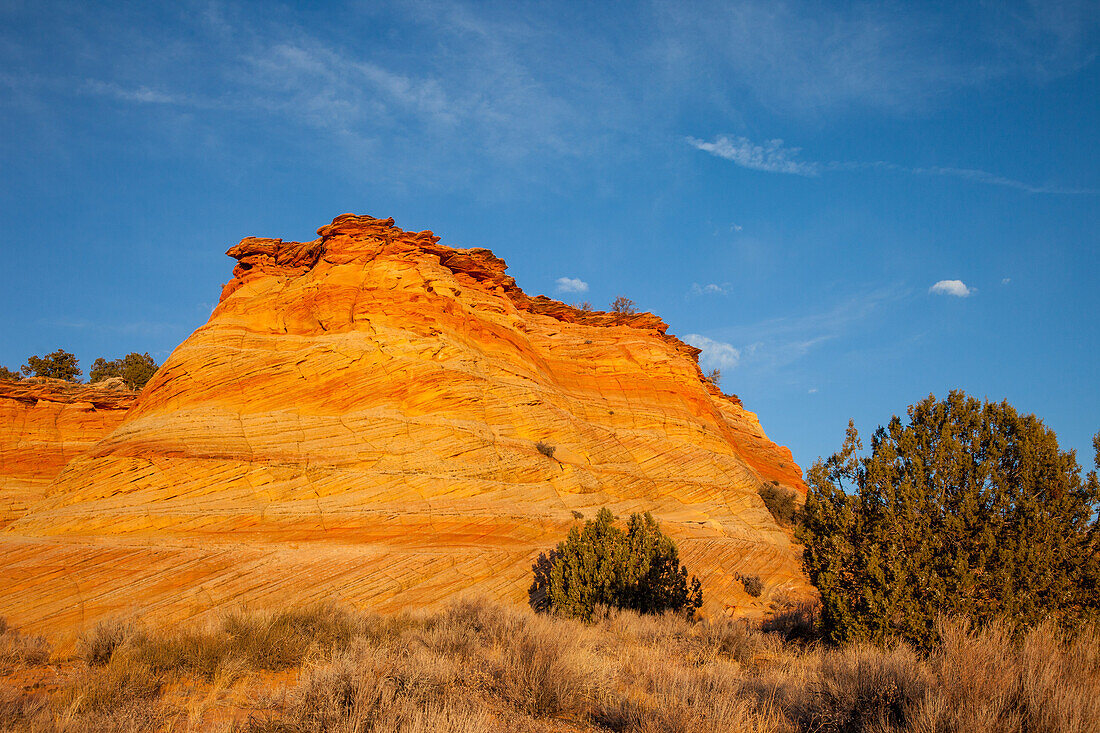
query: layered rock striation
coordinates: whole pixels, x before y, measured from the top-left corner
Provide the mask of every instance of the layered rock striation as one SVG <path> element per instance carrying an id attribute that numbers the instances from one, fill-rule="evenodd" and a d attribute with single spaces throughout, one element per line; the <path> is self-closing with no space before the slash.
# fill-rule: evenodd
<path id="1" fill-rule="evenodd" d="M 46 487 L 69 461 L 89 448 L 119 425 L 137 396 L 119 380 L 110 380 L 94 385 L 82 385 L 51 379 L 33 378 L 21 381 L 0 381 L 0 528 L 20 517 L 44 498 Z"/>
<path id="2" fill-rule="evenodd" d="M 0 612 L 35 627 L 78 627 L 108 614 L 132 609 L 178 619 L 244 603 L 260 607 L 335 598 L 384 610 L 431 605 L 468 591 L 524 603 L 533 557 L 562 539 L 578 514 L 589 518 L 603 505 L 618 513 L 650 510 L 677 540 L 689 569 L 701 578 L 710 612 L 743 612 L 752 605 L 736 575 L 759 574 L 770 590 L 806 591 L 795 548 L 756 495 L 771 480 L 804 494 L 801 472 L 788 451 L 768 440 L 755 415 L 702 378 L 696 349 L 672 336 L 658 317 L 584 311 L 521 290 L 490 250 L 446 248 L 432 232 L 406 233 L 389 220 L 343 214 L 306 243 L 248 237 L 227 252 L 238 262 L 209 321 L 175 350 L 116 429 L 66 466 L 49 487 L 46 503 L 9 526 L 0 545 L 0 560 L 24 595 L 18 601 L 0 587 Z"/>

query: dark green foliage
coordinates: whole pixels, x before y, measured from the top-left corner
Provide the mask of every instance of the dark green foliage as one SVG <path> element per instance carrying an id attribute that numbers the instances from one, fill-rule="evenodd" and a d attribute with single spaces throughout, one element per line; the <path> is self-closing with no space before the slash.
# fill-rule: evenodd
<path id="1" fill-rule="evenodd" d="M 817 603 L 810 601 L 787 601 L 773 604 L 772 613 L 761 623 L 761 631 L 768 633 L 776 633 L 786 642 L 811 642 L 819 639 L 818 608 Z"/>
<path id="2" fill-rule="evenodd" d="M 795 500 L 795 493 L 773 481 L 759 490 L 759 495 L 777 523 L 783 526 L 788 526 L 794 523 L 796 518 L 798 509 Z"/>
<path id="3" fill-rule="evenodd" d="M 1096 615 L 1100 607 L 1099 487 L 1095 471 L 1083 480 L 1073 452 L 1060 452 L 1055 434 L 1033 415 L 1020 415 L 1009 404 L 981 402 L 955 390 L 942 403 L 931 396 L 908 409 L 909 424 L 896 417 L 874 434 L 869 458 L 856 455 L 863 447 L 852 423 L 841 451 L 813 466 L 798 535 L 804 546 L 804 568 L 821 593 L 823 627 L 834 641 L 873 640 L 900 637 L 928 647 L 935 638 L 934 623 L 938 615 L 967 615 L 980 625 L 1000 616 L 1030 627 L 1052 613 L 1069 622 Z"/>
<path id="4" fill-rule="evenodd" d="M 549 553 L 542 553 L 533 565 L 534 581 L 529 592 L 533 608 L 590 620 L 597 604 L 631 609 L 644 613 L 657 613 L 670 610 L 691 612 L 702 604 L 700 582 L 694 576 L 689 584 L 686 568 L 679 563 L 678 551 L 674 542 L 660 531 L 658 524 L 649 513 L 630 515 L 626 533 L 614 525 L 615 519 L 608 509 L 602 507 L 594 521 L 587 521 L 582 528 L 574 526 L 565 540 Z"/>
<path id="5" fill-rule="evenodd" d="M 18 371 L 14 371 L 0 365 L 0 381 L 18 381 L 22 379 L 22 375 Z"/>
<path id="6" fill-rule="evenodd" d="M 109 361 L 98 357 L 93 364 L 89 374 L 90 381 L 94 383 L 112 377 L 122 378 L 131 389 L 141 390 L 157 371 L 158 366 L 153 358 L 147 353 L 142 354 L 131 353 L 122 358 Z"/>
<path id="7" fill-rule="evenodd" d="M 78 359 L 71 353 L 59 349 L 45 357 L 33 356 L 29 357 L 26 364 L 21 367 L 22 374 L 29 376 L 45 377 L 69 381 L 76 381 L 81 377 L 82 373 L 78 366 Z"/>

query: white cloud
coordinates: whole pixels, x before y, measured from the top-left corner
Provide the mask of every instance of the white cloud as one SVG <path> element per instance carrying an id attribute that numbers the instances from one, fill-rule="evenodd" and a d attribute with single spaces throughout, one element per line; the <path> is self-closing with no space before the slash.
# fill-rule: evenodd
<path id="1" fill-rule="evenodd" d="M 563 293 L 583 293 L 589 290 L 588 284 L 584 281 L 577 278 L 561 277 L 556 280 L 556 291 Z"/>
<path id="2" fill-rule="evenodd" d="M 808 394 L 814 394 L 818 392 L 818 388 L 811 388 L 808 390 Z"/>
<path id="3" fill-rule="evenodd" d="M 1002 285 L 1006 285 L 1010 284 L 1011 280 L 1011 278 L 1005 277 L 1006 278 L 1002 278 L 1001 283 Z"/>
<path id="4" fill-rule="evenodd" d="M 977 292 L 973 289 L 969 288 L 960 280 L 942 280 L 937 282 L 928 289 L 930 293 L 955 296 L 956 297 L 967 297 Z"/>
<path id="5" fill-rule="evenodd" d="M 689 334 L 684 337 L 684 341 L 702 350 L 700 357 L 700 364 L 705 369 L 717 368 L 722 369 L 731 369 L 737 366 L 740 360 L 740 351 L 728 343 L 716 341 L 699 334 Z"/>
<path id="6" fill-rule="evenodd" d="M 692 137 L 685 138 L 688 143 L 697 149 L 733 162 L 741 167 L 769 172 L 793 174 L 811 177 L 818 176 L 822 171 L 833 172 L 884 171 L 919 176 L 950 177 L 990 185 L 1010 188 L 1034 194 L 1079 195 L 1100 195 L 1100 189 L 1062 187 L 1054 185 L 1036 185 L 976 169 L 940 166 L 922 167 L 910 167 L 887 161 L 835 161 L 823 162 L 794 160 L 802 148 L 784 147 L 782 139 L 773 139 L 760 146 L 743 137 L 720 135 L 711 143 Z M 742 228 L 734 225 L 736 232 Z"/>
<path id="7" fill-rule="evenodd" d="M 701 285 L 697 283 L 693 283 L 689 292 L 691 296 L 714 295 L 725 295 L 728 293 L 729 283 L 718 284 L 712 283 Z"/>
<path id="8" fill-rule="evenodd" d="M 746 138 L 737 136 L 732 137 L 720 135 L 711 143 L 692 137 L 686 138 L 689 144 L 700 150 L 731 161 L 742 167 L 761 171 L 811 176 L 818 175 L 819 164 L 801 162 L 794 159 L 801 149 L 784 147 L 782 139 L 772 139 L 762 145 L 754 143 Z"/>

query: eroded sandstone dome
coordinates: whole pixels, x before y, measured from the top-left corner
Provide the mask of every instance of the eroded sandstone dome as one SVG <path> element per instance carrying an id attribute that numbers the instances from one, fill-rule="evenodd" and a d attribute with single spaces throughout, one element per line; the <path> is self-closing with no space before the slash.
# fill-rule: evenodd
<path id="1" fill-rule="evenodd" d="M 304 243 L 247 237 L 227 252 L 238 262 L 211 319 L 173 352 L 117 427 L 63 469 L 48 487 L 46 502 L 8 526 L 0 543 L 0 561 L 12 569 L 0 583 L 0 613 L 34 627 L 77 627 L 112 613 L 137 611 L 173 619 L 209 613 L 237 603 L 263 608 L 334 598 L 383 610 L 432 605 L 468 591 L 525 603 L 533 557 L 562 539 L 578 514 L 591 518 L 602 505 L 619 514 L 650 510 L 680 545 L 683 560 L 702 581 L 709 612 L 750 612 L 762 603 L 746 596 L 736 574 L 760 575 L 768 590 L 806 591 L 795 545 L 775 523 L 756 492 L 772 480 L 804 495 L 805 485 L 789 451 L 768 440 L 755 415 L 702 379 L 696 349 L 671 336 L 658 317 L 585 311 L 521 291 L 491 251 L 445 247 L 432 232 L 406 233 L 389 220 L 346 214 L 318 230 L 318 239 Z"/>

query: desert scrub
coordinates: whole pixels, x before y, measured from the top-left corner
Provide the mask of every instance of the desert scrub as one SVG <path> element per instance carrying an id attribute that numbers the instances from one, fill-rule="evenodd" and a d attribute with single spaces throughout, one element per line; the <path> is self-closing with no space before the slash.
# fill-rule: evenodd
<path id="1" fill-rule="evenodd" d="M 50 647 L 47 641 L 42 637 L 22 634 L 8 625 L 6 618 L 0 616 L 0 670 L 17 666 L 29 666 L 45 664 L 48 660 L 50 655 Z"/>
<path id="2" fill-rule="evenodd" d="M 670 610 L 692 613 L 702 605 L 701 583 L 693 576 L 689 582 L 686 567 L 680 564 L 678 548 L 673 540 L 662 532 L 657 521 L 648 513 L 630 515 L 625 532 L 617 526 L 611 512 L 605 507 L 598 511 L 595 520 L 571 528 L 567 538 L 550 551 L 539 555 L 532 567 L 533 581 L 528 592 L 530 606 L 536 609 L 590 621 L 598 605 L 628 608 L 645 613 L 659 613 Z"/>
<path id="3" fill-rule="evenodd" d="M 758 492 L 760 497 L 775 520 L 781 526 L 791 526 L 797 518 L 797 506 L 794 492 L 779 485 L 777 481 L 772 481 L 763 486 Z"/>
<path id="4" fill-rule="evenodd" d="M 362 618 L 329 604 L 299 609 L 265 613 L 234 612 L 223 617 L 217 625 L 204 628 L 185 629 L 169 634 L 153 633 L 132 623 L 118 622 L 101 623 L 78 644 L 78 655 L 93 667 L 108 664 L 116 654 L 123 653 L 159 674 L 191 675 L 211 680 L 223 669 L 278 671 L 300 665 L 311 652 L 325 654 L 347 647 L 353 637 L 361 632 Z"/>
<path id="5" fill-rule="evenodd" d="M 763 582 L 759 576 L 755 575 L 749 575 L 737 574 L 736 577 L 742 584 L 747 594 L 755 598 L 761 597 L 764 587 Z"/>
<path id="6" fill-rule="evenodd" d="M 744 620 L 690 618 L 681 613 L 645 614 L 598 605 L 588 622 L 474 599 L 458 601 L 439 610 L 381 616 L 350 611 L 293 610 L 283 613 L 237 614 L 207 628 L 191 630 L 212 652 L 178 651 L 191 644 L 183 632 L 162 634 L 130 624 L 103 627 L 98 636 L 112 651 L 64 675 L 64 688 L 47 698 L 0 687 L 0 728 L 35 732 L 224 730 L 311 733 L 327 731 L 455 733 L 570 730 L 585 733 L 752 731 L 758 733 L 850 731 L 902 732 L 1039 731 L 1046 733 L 1100 733 L 1100 635 L 1090 626 L 1069 635 L 1048 623 L 1018 636 L 1004 623 L 976 629 L 964 621 L 940 621 L 934 646 L 924 651 L 905 644 L 790 644 Z M 227 681 L 227 664 L 256 669 L 290 664 L 296 673 L 277 676 L 241 674 Z M 231 690 L 205 709 L 216 718 L 190 715 L 193 699 L 212 700 L 220 691 Z M 268 643 L 283 650 L 272 656 L 253 654 L 252 647 Z M 193 670 L 219 669 L 213 681 Z M 312 636 L 304 648 L 285 639 Z"/>

